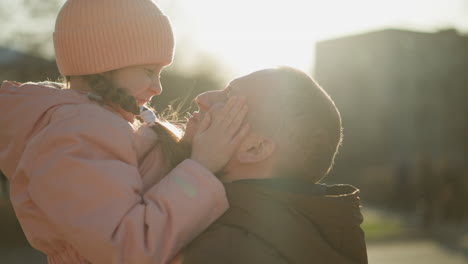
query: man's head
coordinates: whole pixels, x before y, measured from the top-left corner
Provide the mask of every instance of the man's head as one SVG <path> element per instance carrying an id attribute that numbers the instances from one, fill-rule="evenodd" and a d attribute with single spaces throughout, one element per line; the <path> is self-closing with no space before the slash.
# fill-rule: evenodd
<path id="1" fill-rule="evenodd" d="M 226 181 L 249 178 L 262 178 L 295 176 L 304 177 L 316 182 L 323 178 L 331 169 L 335 155 L 342 139 L 342 132 L 340 115 L 334 103 L 325 91 L 316 84 L 307 74 L 290 67 L 280 67 L 261 70 L 233 80 L 224 90 L 207 92 L 199 95 L 196 99 L 201 114 L 207 111 L 214 105 L 224 103 L 229 96 L 246 96 L 249 112 L 246 120 L 251 126 L 250 133 L 241 144 L 223 171 L 222 179 Z"/>

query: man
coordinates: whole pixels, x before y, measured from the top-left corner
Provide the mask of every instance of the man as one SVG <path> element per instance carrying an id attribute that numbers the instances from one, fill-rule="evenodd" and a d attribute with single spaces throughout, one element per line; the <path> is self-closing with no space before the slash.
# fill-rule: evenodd
<path id="1" fill-rule="evenodd" d="M 200 111 L 187 123 L 186 139 L 189 139 L 202 115 L 211 108 L 223 104 L 230 96 L 242 96 L 246 98 L 249 111 L 247 118 L 251 128 L 249 133 L 219 176 L 225 185 L 230 207 L 224 215 L 199 236 L 175 258 L 173 263 L 367 263 L 367 258 L 364 234 L 360 227 L 363 220 L 359 207 L 359 190 L 349 185 L 325 186 L 317 183 L 328 174 L 342 139 L 342 131 L 340 114 L 330 97 L 306 74 L 288 66 L 258 71 L 232 81 L 223 91 L 212 91 L 199 95 L 196 99 Z"/>

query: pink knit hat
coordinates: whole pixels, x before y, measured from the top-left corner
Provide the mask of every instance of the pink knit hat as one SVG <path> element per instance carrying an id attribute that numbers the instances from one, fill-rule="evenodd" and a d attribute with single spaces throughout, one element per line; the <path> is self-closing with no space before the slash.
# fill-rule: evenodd
<path id="1" fill-rule="evenodd" d="M 82 75 L 100 73 L 133 65 L 148 64 L 170 64 L 172 60 L 174 47 L 174 38 L 169 20 L 156 5 L 152 0 L 68 0 L 61 9 L 57 18 L 53 37 L 57 64 L 60 72 L 64 76 Z"/>

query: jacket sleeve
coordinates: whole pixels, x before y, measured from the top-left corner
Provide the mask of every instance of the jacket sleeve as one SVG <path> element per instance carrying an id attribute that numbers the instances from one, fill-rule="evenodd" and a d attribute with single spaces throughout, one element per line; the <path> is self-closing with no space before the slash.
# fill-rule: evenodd
<path id="1" fill-rule="evenodd" d="M 23 154 L 19 169 L 29 177 L 28 191 L 31 199 L 63 235 L 64 239 L 69 243 L 82 255 L 92 263 L 165 263 L 174 256 L 176 252 L 197 235 L 224 212 L 228 206 L 223 186 L 212 173 L 194 161 L 188 159 L 182 162 L 157 184 L 142 194 L 142 181 L 138 171 L 135 150 L 130 138 L 131 132 L 119 122 L 104 119 L 74 110 L 74 114 L 63 118 L 57 118 L 32 138 Z"/>

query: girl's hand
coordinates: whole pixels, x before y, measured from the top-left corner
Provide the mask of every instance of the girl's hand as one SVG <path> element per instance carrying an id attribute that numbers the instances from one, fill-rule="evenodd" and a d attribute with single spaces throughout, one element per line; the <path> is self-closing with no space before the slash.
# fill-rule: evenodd
<path id="1" fill-rule="evenodd" d="M 214 173 L 222 169 L 231 158 L 235 150 L 247 134 L 249 128 L 249 124 L 242 124 L 248 109 L 245 103 L 245 98 L 238 99 L 236 96 L 230 98 L 226 104 L 214 104 L 211 108 L 204 116 L 197 129 L 193 138 L 191 159 L 195 160 Z"/>

